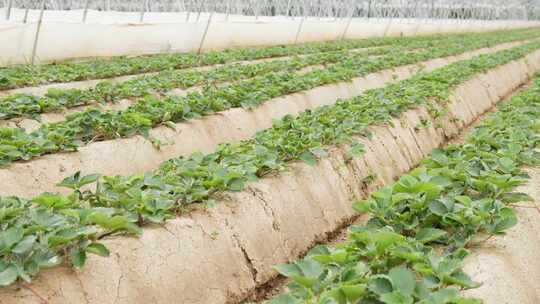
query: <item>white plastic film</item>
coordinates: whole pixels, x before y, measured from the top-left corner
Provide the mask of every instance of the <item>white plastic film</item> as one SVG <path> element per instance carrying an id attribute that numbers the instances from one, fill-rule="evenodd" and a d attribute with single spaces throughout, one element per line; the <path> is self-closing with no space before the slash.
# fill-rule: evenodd
<path id="1" fill-rule="evenodd" d="M 137 13 L 101 12 L 89 11 L 87 23 L 81 23 L 82 11 L 45 11 L 36 46 L 35 63 L 42 63 L 98 57 L 151 54 L 167 52 L 186 52 L 198 50 L 209 18 L 208 12 L 200 15 L 197 21 L 197 13 L 192 13 L 187 23 L 185 13 L 147 13 L 143 23 L 137 21 Z M 332 40 L 344 38 L 355 39 L 379 36 L 405 36 L 446 33 L 484 31 L 539 26 L 540 22 L 516 21 L 467 21 L 416 19 L 369 19 L 361 18 L 353 19 L 348 27 L 348 19 L 310 18 L 304 20 L 300 17 L 267 17 L 231 16 L 226 22 L 224 14 L 215 14 L 212 18 L 207 35 L 202 43 L 202 50 L 221 49 L 234 47 L 261 46 Z M 30 62 L 37 29 L 37 20 L 40 11 L 30 11 L 27 23 L 21 23 L 23 10 L 13 9 L 11 21 L 0 22 L 0 66 L 4 66 Z"/>

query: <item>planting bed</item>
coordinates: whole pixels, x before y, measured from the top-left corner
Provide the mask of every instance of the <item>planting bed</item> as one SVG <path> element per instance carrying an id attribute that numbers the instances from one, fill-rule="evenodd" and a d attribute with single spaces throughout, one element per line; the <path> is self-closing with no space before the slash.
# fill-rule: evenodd
<path id="1" fill-rule="evenodd" d="M 0 303 L 236 303 L 255 298 L 276 281 L 275 265 L 292 262 L 354 221 L 370 219 L 371 229 L 352 232 L 345 250 L 318 247 L 300 262 L 276 268 L 297 283 L 273 303 L 322 303 L 315 300 L 334 298 L 339 303 L 351 303 L 360 297 L 390 303 L 474 303 L 460 298 L 456 286 L 474 287 L 461 269 L 464 247 L 474 252 L 465 262 L 467 272 L 486 285 L 461 294 L 484 298 L 490 303 L 504 295 L 509 302 L 536 303 L 539 274 L 520 263 L 539 250 L 535 247 L 526 253 L 518 253 L 518 246 L 540 231 L 534 221 L 540 214 L 536 209 L 517 203 L 527 197 L 508 193 L 524 181 L 518 167 L 528 164 L 533 180 L 537 178 L 538 113 L 540 96 L 540 78 L 505 104 L 463 144 L 435 151 L 540 71 L 540 31 L 531 29 L 508 32 L 395 39 L 376 39 L 291 48 L 291 53 L 273 53 L 278 49 L 238 51 L 238 56 L 214 54 L 221 61 L 292 55 L 304 56 L 256 63 L 229 64 L 178 73 L 176 81 L 184 81 L 186 75 L 200 75 L 187 84 L 161 85 L 142 81 L 141 94 L 133 94 L 131 84 L 124 89 L 132 100 L 121 110 L 76 109 L 71 102 L 50 108 L 41 107 L 5 116 L 10 119 L 71 107 L 74 114 L 55 124 L 39 124 L 32 134 L 16 128 L 0 128 L 0 157 L 5 165 L 0 170 L 0 219 L 0 286 Z M 200 86 L 200 91 L 183 96 L 169 96 L 166 90 Z M 492 268 L 507 274 L 520 274 L 523 279 L 497 280 Z M 527 220 L 503 238 L 496 236 L 513 226 L 520 216 Z M 444 254 L 448 272 L 435 264 L 435 255 Z M 79 91 L 57 91 L 58 95 L 93 91 L 97 86 Z M 500 249 L 505 259 L 492 254 L 489 244 Z M 464 206 L 441 210 L 449 200 Z M 388 188 L 398 193 L 388 206 Z M 422 163 L 425 168 L 401 177 Z M 372 199 L 356 205 L 352 203 L 372 195 Z M 43 83 L 38 76 L 31 83 Z M 512 261 L 513 268 L 500 261 Z M 533 197 L 539 193 L 525 189 Z"/>

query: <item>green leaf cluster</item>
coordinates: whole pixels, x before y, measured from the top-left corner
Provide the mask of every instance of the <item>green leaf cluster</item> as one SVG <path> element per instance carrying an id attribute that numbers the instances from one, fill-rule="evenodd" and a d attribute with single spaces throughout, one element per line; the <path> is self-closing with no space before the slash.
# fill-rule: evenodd
<path id="1" fill-rule="evenodd" d="M 66 197 L 56 194 L 44 193 L 30 200 L 26 200 L 12 197 L 0 199 L 0 286 L 7 286 L 19 279 L 29 282 L 41 269 L 55 266 L 65 261 L 77 268 L 82 267 L 88 253 L 104 256 L 108 256 L 110 251 L 98 240 L 104 235 L 127 231 L 140 234 L 140 230 L 122 210 L 94 207 L 82 207 L 77 196 Z"/>

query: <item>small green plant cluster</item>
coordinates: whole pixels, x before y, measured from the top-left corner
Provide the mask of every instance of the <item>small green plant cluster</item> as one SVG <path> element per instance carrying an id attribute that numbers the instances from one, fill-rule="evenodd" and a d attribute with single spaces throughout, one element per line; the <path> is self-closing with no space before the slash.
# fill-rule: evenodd
<path id="1" fill-rule="evenodd" d="M 360 96 L 302 113 L 296 118 L 286 117 L 278 121 L 270 128 L 256 134 L 253 138 L 236 143 L 220 145 L 216 152 L 205 155 L 200 153 L 170 160 L 155 171 L 133 176 L 82 176 L 77 173 L 65 179 L 59 185 L 73 190 L 70 195 L 44 193 L 31 199 L 8 197 L 0 199 L 0 286 L 10 285 L 18 279 L 29 281 L 42 268 L 58 264 L 67 258 L 73 266 L 82 266 L 87 253 L 108 254 L 99 240 L 112 233 L 140 233 L 139 227 L 147 223 L 162 223 L 195 203 L 210 202 L 218 191 L 242 191 L 247 184 L 270 172 L 285 169 L 290 162 L 299 160 L 315 165 L 317 158 L 326 156 L 326 146 L 350 143 L 349 156 L 354 157 L 362 153 L 362 147 L 354 143 L 354 137 L 364 134 L 368 126 L 385 122 L 413 107 L 447 99 L 452 88 L 479 73 L 522 57 L 534 49 L 532 44 L 515 48 L 454 63 L 430 73 L 421 73 L 409 79 L 381 89 L 371 90 Z M 520 97 L 524 106 L 511 113 L 524 122 L 514 124 L 515 137 L 505 159 L 496 163 L 512 169 L 507 176 L 513 184 L 517 167 L 525 158 L 538 159 L 537 155 L 532 155 L 528 146 L 520 145 L 522 138 L 534 138 L 531 132 L 538 131 L 539 98 L 534 98 L 540 90 L 540 81 L 537 81 L 531 92 Z M 484 187 L 488 190 L 497 185 L 499 191 L 505 181 L 494 175 L 494 179 L 482 180 L 466 179 L 475 185 Z M 506 148 L 504 138 L 489 134 L 481 137 L 487 146 L 498 144 Z M 425 208 L 409 214 L 412 231 L 422 226 L 415 226 L 414 217 L 423 214 Z M 481 172 L 483 166 L 493 163 L 480 158 L 472 172 Z M 521 133 L 517 128 L 527 123 L 532 124 Z M 460 234 L 447 233 L 449 239 L 456 240 Z M 434 183 L 439 177 L 419 181 Z M 472 146 L 470 156 L 480 151 Z M 494 226 L 493 231 L 499 231 L 502 223 Z M 387 233 L 401 232 L 394 227 Z M 425 178 L 420 174 L 411 178 L 420 179 Z M 438 205 L 440 212 L 450 212 Z M 512 155 L 519 155 L 521 159 L 515 160 Z M 477 206 L 478 202 L 474 201 L 468 205 Z M 94 189 L 88 189 L 92 183 L 96 185 Z M 449 203 L 445 208 L 457 206 Z M 442 155 L 450 155 L 447 149 Z M 395 220 L 389 216 L 388 222 Z M 444 219 L 452 221 L 452 216 Z M 499 121 L 491 124 L 497 126 Z"/>
<path id="2" fill-rule="evenodd" d="M 479 287 L 462 269 L 464 258 L 468 255 L 467 246 L 477 241 L 480 235 L 490 236 L 502 234 L 517 223 L 517 218 L 511 204 L 532 199 L 527 194 L 511 192 L 526 181 L 527 175 L 520 170 L 520 166 L 540 166 L 540 153 L 535 150 L 540 144 L 540 75 L 531 88 L 513 98 L 478 126 L 462 145 L 452 145 L 444 149 L 436 150 L 423 162 L 423 166 L 400 178 L 397 182 L 378 191 L 369 198 L 354 205 L 355 210 L 371 215 L 369 221 L 363 226 L 351 227 L 346 241 L 332 247 L 320 246 L 310 251 L 305 258 L 290 264 L 277 266 L 276 270 L 291 280 L 289 291 L 268 302 L 272 304 L 345 304 L 350 303 L 421 304 L 465 304 L 480 303 L 480 300 L 462 298 L 458 290 Z"/>
<path id="3" fill-rule="evenodd" d="M 82 176 L 76 174 L 62 182 L 62 186 L 73 188 L 73 192 L 68 198 L 49 193 L 44 193 L 30 200 L 13 197 L 4 197 L 0 199 L 0 286 L 8 286 L 19 278 L 28 282 L 43 268 L 53 267 L 63 262 L 64 257 L 68 257 L 70 264 L 76 268 L 82 267 L 86 260 L 87 254 L 96 254 L 104 257 L 109 255 L 108 249 L 98 241 L 103 237 L 117 232 L 141 234 L 140 228 L 120 209 L 93 207 L 80 200 L 83 196 L 80 188 L 97 180 L 98 175 Z"/>
<path id="4" fill-rule="evenodd" d="M 398 52 L 371 59 L 365 59 L 362 54 L 354 54 L 329 67 L 301 74 L 290 71 L 271 73 L 237 83 L 219 87 L 212 86 L 204 89 L 202 93 L 196 92 L 181 97 L 175 96 L 163 98 L 148 96 L 138 101 L 123 111 L 103 111 L 93 108 L 67 116 L 65 121 L 43 125 L 34 132 L 27 133 L 17 128 L 0 128 L 0 165 L 19 160 L 28 160 L 43 154 L 75 150 L 80 146 L 90 142 L 131 136 L 139 134 L 149 139 L 150 129 L 161 124 L 168 125 L 237 107 L 255 107 L 268 100 L 277 97 L 314 88 L 323 85 L 345 81 L 379 71 L 436 58 L 458 54 L 479 48 L 500 40 L 512 41 L 514 38 L 497 34 L 493 36 L 487 35 L 484 39 L 474 36 L 457 40 L 440 40 L 436 46 L 425 50 L 407 53 Z M 540 42 L 531 42 L 520 48 L 516 48 L 507 59 L 517 58 L 540 47 Z"/>
<path id="5" fill-rule="evenodd" d="M 195 53 L 170 53 L 146 56 L 128 57 L 124 56 L 107 59 L 97 59 L 80 62 L 71 62 L 42 65 L 19 65 L 0 69 L 0 90 L 51 83 L 58 83 L 94 79 L 102 79 L 132 74 L 153 72 L 228 63 L 238 61 L 254 60 L 259 59 L 337 51 L 389 45 L 397 45 L 405 41 L 400 38 L 392 37 L 324 42 L 317 42 L 295 45 L 284 45 L 261 48 L 249 48 L 229 49 L 221 51 L 209 51 L 200 55 Z M 425 37 L 416 37 L 406 41 L 420 40 Z M 514 30 L 516 34 L 527 30 Z"/>

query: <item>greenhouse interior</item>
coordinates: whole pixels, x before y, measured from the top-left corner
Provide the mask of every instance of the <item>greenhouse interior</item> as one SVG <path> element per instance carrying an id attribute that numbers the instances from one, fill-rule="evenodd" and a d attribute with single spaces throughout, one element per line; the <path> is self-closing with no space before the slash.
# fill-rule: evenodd
<path id="1" fill-rule="evenodd" d="M 415 304 L 540 304 L 540 0 L 0 0 L 0 304 Z"/>

